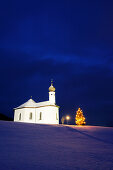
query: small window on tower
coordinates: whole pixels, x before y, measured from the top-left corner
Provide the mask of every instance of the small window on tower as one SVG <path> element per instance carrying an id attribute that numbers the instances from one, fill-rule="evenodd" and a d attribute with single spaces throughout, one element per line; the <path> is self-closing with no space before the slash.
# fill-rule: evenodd
<path id="1" fill-rule="evenodd" d="M 32 119 L 32 111 L 29 116 L 29 119 Z"/>
<path id="2" fill-rule="evenodd" d="M 40 112 L 39 119 L 40 120 L 42 120 L 42 112 Z"/>
<path id="3" fill-rule="evenodd" d="M 21 112 L 19 115 L 19 120 L 21 120 Z"/>

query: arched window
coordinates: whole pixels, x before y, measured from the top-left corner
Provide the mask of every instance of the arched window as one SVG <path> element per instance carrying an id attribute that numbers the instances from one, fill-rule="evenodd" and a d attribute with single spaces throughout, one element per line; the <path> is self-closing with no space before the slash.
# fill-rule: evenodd
<path id="1" fill-rule="evenodd" d="M 58 120 L 58 116 L 56 112 L 56 120 Z"/>
<path id="2" fill-rule="evenodd" d="M 21 112 L 19 115 L 19 120 L 21 120 Z"/>
<path id="3" fill-rule="evenodd" d="M 32 111 L 29 115 L 29 119 L 32 119 Z"/>
<path id="4" fill-rule="evenodd" d="M 40 112 L 39 119 L 40 120 L 42 120 L 42 112 Z"/>

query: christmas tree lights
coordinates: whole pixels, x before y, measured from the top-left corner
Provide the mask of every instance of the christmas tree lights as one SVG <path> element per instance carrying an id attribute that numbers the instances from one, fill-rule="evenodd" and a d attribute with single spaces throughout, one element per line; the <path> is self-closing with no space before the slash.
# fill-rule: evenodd
<path id="1" fill-rule="evenodd" d="M 75 122 L 77 125 L 85 125 L 86 124 L 85 119 L 85 118 L 81 109 L 79 107 L 76 113 Z"/>

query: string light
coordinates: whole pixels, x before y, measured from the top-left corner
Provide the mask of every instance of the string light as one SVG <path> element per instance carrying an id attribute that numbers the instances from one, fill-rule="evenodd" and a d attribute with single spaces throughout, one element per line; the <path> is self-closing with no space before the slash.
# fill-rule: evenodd
<path id="1" fill-rule="evenodd" d="M 84 114 L 83 116 L 83 112 L 79 107 L 76 113 L 75 122 L 77 125 L 85 125 L 86 124 Z"/>

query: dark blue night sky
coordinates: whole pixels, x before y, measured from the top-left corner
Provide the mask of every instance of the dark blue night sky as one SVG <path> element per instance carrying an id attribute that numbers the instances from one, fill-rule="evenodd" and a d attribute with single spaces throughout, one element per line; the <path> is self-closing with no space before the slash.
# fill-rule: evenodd
<path id="1" fill-rule="evenodd" d="M 53 79 L 56 90 L 56 97 L 57 103 L 60 107 L 60 116 L 69 114 L 71 117 L 71 123 L 74 123 L 75 114 L 78 107 L 81 107 L 86 118 L 87 124 L 96 125 L 113 125 L 113 1 L 109 0 L 104 0 L 86 1 L 82 0 L 78 1 L 74 0 L 50 0 L 42 0 L 32 1 L 24 0 L 22 1 L 2 1 L 0 8 L 0 85 L 0 112 L 13 118 L 13 108 L 27 101 L 31 95 L 36 102 L 48 100 L 48 89 L 50 85 L 50 80 Z"/>

